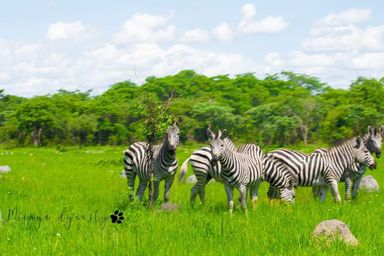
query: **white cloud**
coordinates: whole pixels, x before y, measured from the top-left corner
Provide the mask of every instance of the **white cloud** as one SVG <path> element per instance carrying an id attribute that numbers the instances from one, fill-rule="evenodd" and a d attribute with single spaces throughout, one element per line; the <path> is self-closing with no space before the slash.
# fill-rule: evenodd
<path id="1" fill-rule="evenodd" d="M 384 52 L 378 52 L 374 53 L 365 53 L 359 56 L 355 57 L 352 61 L 353 67 L 357 69 L 366 70 L 384 70 Z M 384 73 L 380 72 L 383 77 Z"/>
<path id="2" fill-rule="evenodd" d="M 181 39 L 181 42 L 190 43 L 196 43 L 206 42 L 210 40 L 210 35 L 208 31 L 203 29 L 198 28 L 194 28 L 196 29 L 189 30 L 185 32 Z"/>
<path id="3" fill-rule="evenodd" d="M 234 33 L 230 26 L 225 22 L 223 22 L 212 30 L 212 34 L 216 40 L 221 41 L 232 41 L 234 38 Z"/>
<path id="4" fill-rule="evenodd" d="M 254 17 L 256 14 L 256 8 L 254 4 L 246 4 L 242 6 L 241 11 L 242 16 L 242 20 L 251 21 Z"/>
<path id="5" fill-rule="evenodd" d="M 310 51 L 378 51 L 384 49 L 384 25 L 374 26 L 364 26 L 356 24 L 368 20 L 371 16 L 371 10 L 365 9 L 350 9 L 336 14 L 329 14 L 324 18 L 315 23 L 310 32 L 310 36 L 302 42 L 303 50 Z"/>
<path id="6" fill-rule="evenodd" d="M 155 75 L 164 75 L 177 72 L 184 69 L 192 69 L 200 73 L 208 75 L 231 74 L 249 72 L 255 69 L 255 64 L 252 59 L 246 57 L 240 54 L 230 54 L 220 53 L 198 49 L 185 45 L 174 45 L 165 51 L 161 62 L 154 66 L 153 71 Z"/>
<path id="7" fill-rule="evenodd" d="M 81 90 L 94 89 L 94 93 L 101 93 L 114 83 L 120 81 L 129 79 L 139 83 L 143 82 L 150 75 L 162 76 L 172 74 L 185 69 L 193 69 L 208 75 L 233 74 L 254 71 L 256 63 L 252 59 L 239 54 L 230 54 L 198 49 L 184 44 L 177 44 L 165 47 L 152 43 L 146 43 L 122 45 L 108 43 L 100 47 L 83 52 L 77 55 L 62 54 L 60 49 L 52 48 L 37 44 L 18 46 L 10 46 L 9 50 L 11 54 L 7 61 L 0 64 L 1 69 L 0 78 L 0 88 L 4 88 L 7 93 L 29 96 L 52 93 L 61 88 L 69 90 Z"/>
<path id="8" fill-rule="evenodd" d="M 152 42 L 168 41 L 173 39 L 176 31 L 176 27 L 168 24 L 168 22 L 172 15 L 154 15 L 143 13 L 135 13 L 133 17 L 129 19 L 124 22 L 120 31 L 113 36 L 114 43 L 123 44 L 129 43 Z"/>
<path id="9" fill-rule="evenodd" d="M 82 40 L 82 39 L 90 37 L 92 33 L 92 29 L 88 26 L 84 25 L 81 21 L 69 22 L 65 22 L 61 21 L 50 25 L 46 34 L 46 35 L 49 40 Z"/>
<path id="10" fill-rule="evenodd" d="M 287 22 L 281 17 L 277 17 L 269 16 L 259 21 L 250 22 L 250 23 L 245 22 L 241 22 L 239 26 L 241 32 L 246 33 L 273 33 L 282 31 L 286 28 L 287 24 Z"/>
<path id="11" fill-rule="evenodd" d="M 370 19 L 371 17 L 372 11 L 369 9 L 349 9 L 339 13 L 331 13 L 321 20 L 317 22 L 317 25 L 322 26 L 341 26 L 358 23 L 366 21 Z"/>
<path id="12" fill-rule="evenodd" d="M 266 65 L 273 67 L 280 68 L 287 64 L 286 63 L 286 62 L 279 53 L 275 52 L 271 53 L 269 53 L 264 57 L 264 61 Z"/>
<path id="13" fill-rule="evenodd" d="M 283 30 L 287 27 L 288 23 L 284 19 L 283 17 L 277 16 L 269 16 L 263 19 L 259 20 L 255 20 L 256 12 L 256 7 L 252 4 L 247 4 L 242 7 L 241 12 L 242 16 L 240 21 L 238 25 L 238 30 L 243 33 L 272 33 L 279 32 Z"/>
<path id="14" fill-rule="evenodd" d="M 315 27 L 311 32 L 311 36 L 305 40 L 302 45 L 305 50 L 312 51 L 345 51 L 368 50 L 381 50 L 384 46 L 384 25 L 378 26 L 369 26 L 365 28 L 361 28 L 351 24 L 346 26 L 328 27 Z"/>

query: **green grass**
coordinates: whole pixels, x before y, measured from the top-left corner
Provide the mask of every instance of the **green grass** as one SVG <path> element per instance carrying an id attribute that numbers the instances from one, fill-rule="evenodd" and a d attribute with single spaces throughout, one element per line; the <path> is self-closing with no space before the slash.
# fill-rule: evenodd
<path id="1" fill-rule="evenodd" d="M 329 194 L 325 203 L 312 200 L 311 190 L 307 188 L 298 188 L 295 206 L 288 206 L 269 202 L 266 197 L 267 184 L 263 183 L 260 192 L 261 199 L 256 208 L 250 209 L 248 219 L 237 205 L 233 217 L 227 214 L 225 193 L 222 185 L 214 182 L 206 187 L 206 207 L 198 206 L 194 209 L 189 208 L 190 184 L 182 184 L 175 182 L 171 190 L 171 201 L 180 205 L 181 209 L 177 212 L 164 212 L 160 210 L 159 201 L 152 210 L 138 204 L 129 204 L 127 200 L 128 191 L 125 179 L 118 176 L 122 169 L 121 160 L 123 147 L 94 147 L 81 149 L 71 148 L 65 151 L 58 151 L 53 148 L 0 150 L 0 165 L 9 165 L 13 170 L 6 174 L 0 174 L 0 207 L 3 220 L 0 224 L 0 255 L 198 255 L 355 255 L 381 255 L 384 250 L 384 193 L 367 193 L 361 192 L 357 201 L 334 204 Z M 360 242 L 359 247 L 351 248 L 339 242 L 329 246 L 318 244 L 312 241 L 311 234 L 315 227 L 321 220 L 338 218 L 347 223 Z M 189 145 L 178 148 L 178 157 L 180 164 L 198 145 Z M 123 211 L 126 218 L 121 225 L 111 223 L 109 216 L 116 209 Z M 383 161 L 380 160 L 376 171 L 368 173 L 375 176 L 380 184 L 384 184 Z M 344 186 L 340 184 L 339 188 L 343 196 Z M 307 147 L 308 152 L 314 147 Z"/>

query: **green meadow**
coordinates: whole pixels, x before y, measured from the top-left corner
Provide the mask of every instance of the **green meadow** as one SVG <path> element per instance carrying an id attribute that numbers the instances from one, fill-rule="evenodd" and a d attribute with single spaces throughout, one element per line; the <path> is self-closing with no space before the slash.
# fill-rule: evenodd
<path id="1" fill-rule="evenodd" d="M 170 212 L 162 210 L 160 206 L 162 199 L 150 209 L 138 203 L 129 203 L 127 183 L 125 178 L 120 177 L 122 153 L 125 147 L 94 147 L 74 148 L 20 148 L 8 150 L 0 149 L 0 165 L 9 165 L 12 169 L 10 173 L 0 174 L 0 207 L 2 219 L 0 223 L 0 255 L 259 255 L 381 255 L 384 251 L 384 192 L 374 193 L 360 192 L 357 201 L 335 204 L 329 194 L 325 202 L 314 201 L 309 188 L 298 188 L 295 205 L 283 205 L 276 201 L 270 202 L 266 195 L 268 184 L 263 182 L 260 191 L 260 200 L 254 208 L 248 201 L 250 211 L 247 218 L 237 204 L 232 217 L 227 213 L 225 192 L 221 183 L 213 182 L 206 187 L 206 206 L 197 205 L 193 209 L 189 205 L 191 184 L 175 182 L 171 190 L 171 202 L 180 205 L 179 210 Z M 311 238 L 311 233 L 320 221 L 336 218 L 346 222 L 360 243 L 358 247 L 349 247 L 340 242 L 329 245 L 314 242 Z M 199 145 L 180 145 L 177 152 L 180 165 Z M 375 177 L 380 184 L 384 184 L 384 160 L 378 159 L 378 170 L 367 172 Z M 122 211 L 125 218 L 121 224 L 111 222 L 110 215 L 116 210 Z M 340 184 L 339 189 L 343 197 L 344 184 Z M 306 147 L 303 151 L 312 151 L 313 147 Z M 192 173 L 189 168 L 188 175 Z"/>

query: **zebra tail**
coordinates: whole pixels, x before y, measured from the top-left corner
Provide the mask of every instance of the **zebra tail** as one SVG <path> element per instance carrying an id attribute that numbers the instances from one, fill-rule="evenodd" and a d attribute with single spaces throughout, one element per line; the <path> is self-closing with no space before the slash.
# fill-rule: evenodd
<path id="1" fill-rule="evenodd" d="M 190 159 L 190 157 L 186 159 L 183 163 L 181 167 L 178 179 L 179 181 L 180 182 L 184 180 L 184 177 L 187 171 L 187 167 Z"/>

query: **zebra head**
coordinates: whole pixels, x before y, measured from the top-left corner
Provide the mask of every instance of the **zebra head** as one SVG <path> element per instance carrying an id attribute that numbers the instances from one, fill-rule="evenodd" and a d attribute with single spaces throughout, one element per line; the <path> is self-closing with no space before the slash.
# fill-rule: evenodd
<path id="1" fill-rule="evenodd" d="M 291 203 L 295 201 L 295 194 L 296 196 L 294 189 L 285 188 L 280 191 L 280 197 L 283 202 L 286 202 Z"/>
<path id="2" fill-rule="evenodd" d="M 208 127 L 207 132 L 207 134 L 210 139 L 210 145 L 212 157 L 212 160 L 216 161 L 219 160 L 220 157 L 224 151 L 224 140 L 220 137 L 222 136 L 222 132 L 219 130 L 215 135 Z"/>
<path id="3" fill-rule="evenodd" d="M 376 163 L 365 144 L 364 144 L 362 139 L 360 137 L 356 137 L 356 143 L 353 148 L 354 149 L 354 153 L 355 161 L 361 164 L 363 164 L 367 166 L 371 169 L 376 169 Z"/>
<path id="4" fill-rule="evenodd" d="M 366 145 L 369 151 L 376 154 L 376 157 L 380 158 L 381 154 L 382 140 L 382 134 L 383 126 L 378 129 L 374 128 L 376 127 L 368 126 L 368 134 L 369 136 L 366 142 Z"/>
<path id="5" fill-rule="evenodd" d="M 178 145 L 179 145 L 180 141 L 179 136 L 180 136 L 180 132 L 179 127 L 182 121 L 181 117 L 179 117 L 178 121 L 173 123 L 167 130 L 166 133 L 166 137 L 165 142 L 166 140 L 167 149 L 172 152 L 175 152 Z"/>

